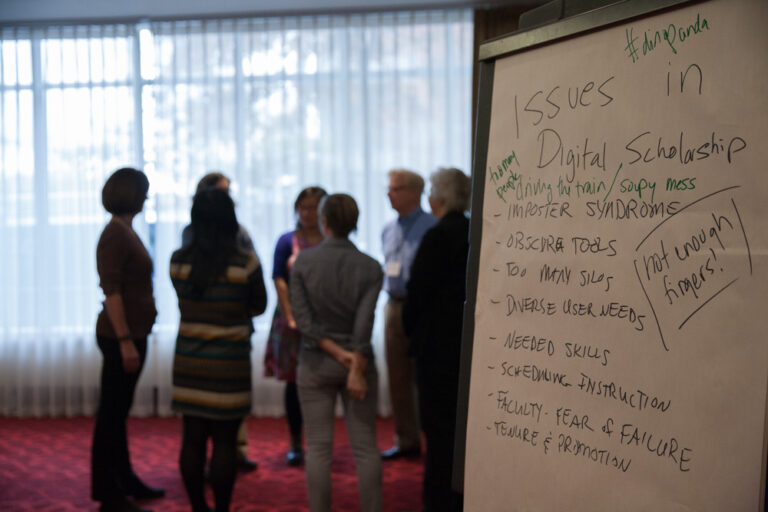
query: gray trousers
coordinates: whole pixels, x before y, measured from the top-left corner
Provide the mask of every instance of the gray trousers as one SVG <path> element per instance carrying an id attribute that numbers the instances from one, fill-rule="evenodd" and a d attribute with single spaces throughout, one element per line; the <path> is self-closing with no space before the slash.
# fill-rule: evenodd
<path id="1" fill-rule="evenodd" d="M 300 354 L 297 381 L 306 439 L 306 474 L 309 504 L 311 512 L 331 512 L 331 464 L 332 460 L 336 399 L 340 396 L 343 404 L 346 427 L 356 464 L 359 486 L 361 512 L 380 512 L 382 508 L 382 476 L 381 459 L 376 440 L 376 426 L 378 377 L 374 362 L 369 360 L 365 373 L 368 389 L 365 399 L 361 401 L 350 397 L 346 389 L 347 369 L 323 352 L 312 350 L 302 350 Z"/>

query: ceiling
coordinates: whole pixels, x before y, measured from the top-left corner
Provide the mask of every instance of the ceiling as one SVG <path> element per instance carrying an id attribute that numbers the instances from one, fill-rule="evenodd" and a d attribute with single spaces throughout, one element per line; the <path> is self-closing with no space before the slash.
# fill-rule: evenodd
<path id="1" fill-rule="evenodd" d="M 449 7 L 469 7 L 478 8 L 508 6 L 533 7 L 546 3 L 546 0 L 357 0 L 148 0 L 0 0 L 0 25 L 70 21 L 96 21 L 204 17 L 244 14 L 255 15 L 270 15 L 308 13 L 358 12 Z"/>

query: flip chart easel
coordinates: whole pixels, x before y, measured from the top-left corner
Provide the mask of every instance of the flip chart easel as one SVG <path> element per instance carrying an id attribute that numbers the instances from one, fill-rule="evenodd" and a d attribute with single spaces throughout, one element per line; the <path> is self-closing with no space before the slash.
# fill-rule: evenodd
<path id="1" fill-rule="evenodd" d="M 766 453 L 766 391 L 768 387 L 768 228 L 768 3 L 762 0 L 660 1 L 623 2 L 481 45 L 480 95 L 473 179 L 473 196 L 459 415 L 457 444 L 464 456 L 463 485 L 466 511 L 626 511 L 639 510 L 762 511 Z"/>

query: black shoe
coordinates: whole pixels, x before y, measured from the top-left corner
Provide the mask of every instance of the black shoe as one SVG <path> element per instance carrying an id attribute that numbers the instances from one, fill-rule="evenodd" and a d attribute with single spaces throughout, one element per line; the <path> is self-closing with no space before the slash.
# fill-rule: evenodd
<path id="1" fill-rule="evenodd" d="M 149 509 L 143 509 L 131 501 L 124 498 L 114 500 L 104 501 L 99 508 L 99 512 L 153 512 Z"/>
<path id="2" fill-rule="evenodd" d="M 140 482 L 127 490 L 126 494 L 133 497 L 134 499 L 138 500 L 157 499 L 165 496 L 165 491 L 161 488 L 154 488 L 148 486 L 142 482 Z"/>
<path id="3" fill-rule="evenodd" d="M 405 450 L 400 448 L 400 447 L 396 445 L 391 448 L 380 453 L 383 460 L 393 460 L 401 458 L 412 458 L 419 457 L 421 453 L 420 448 L 416 448 Z"/>
<path id="4" fill-rule="evenodd" d="M 286 461 L 289 466 L 299 466 L 303 464 L 304 460 L 304 452 L 299 448 L 293 448 L 286 454 Z"/>
<path id="5" fill-rule="evenodd" d="M 238 457 L 237 464 L 237 470 L 245 473 L 252 472 L 258 468 L 258 463 L 249 459 L 245 457 Z"/>

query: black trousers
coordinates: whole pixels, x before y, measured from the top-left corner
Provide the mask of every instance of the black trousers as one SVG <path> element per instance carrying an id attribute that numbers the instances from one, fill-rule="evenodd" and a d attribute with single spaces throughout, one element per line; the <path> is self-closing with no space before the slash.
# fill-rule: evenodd
<path id="1" fill-rule="evenodd" d="M 289 427 L 292 448 L 301 450 L 302 446 L 302 439 L 303 421 L 298 394 L 297 385 L 295 381 L 291 382 L 286 382 L 284 397 L 284 402 L 286 413 L 286 417 Z"/>
<path id="2" fill-rule="evenodd" d="M 236 476 L 237 448 L 237 433 L 243 418 L 228 420 L 218 420 L 187 415 L 182 416 L 182 443 L 179 464 L 184 484 L 193 512 L 209 510 L 204 495 L 204 476 L 208 438 L 212 439 L 213 447 L 210 466 L 209 478 L 215 500 L 215 511 L 220 512 L 228 512 Z"/>
<path id="3" fill-rule="evenodd" d="M 442 368 L 427 364 L 420 357 L 416 363 L 417 382 L 421 426 L 426 439 L 425 465 L 423 479 L 422 499 L 424 512 L 458 512 L 463 509 L 462 495 L 452 490 L 452 477 L 457 405 L 458 376 L 443 372 Z"/>
<path id="4" fill-rule="evenodd" d="M 102 502 L 116 500 L 126 496 L 139 482 L 132 469 L 129 455 L 126 422 L 133 401 L 135 389 L 146 357 L 147 337 L 134 341 L 140 356 L 140 364 L 137 372 L 128 375 L 124 370 L 118 340 L 97 336 L 97 342 L 103 356 L 100 395 L 93 435 L 91 459 L 91 491 L 92 499 Z"/>

